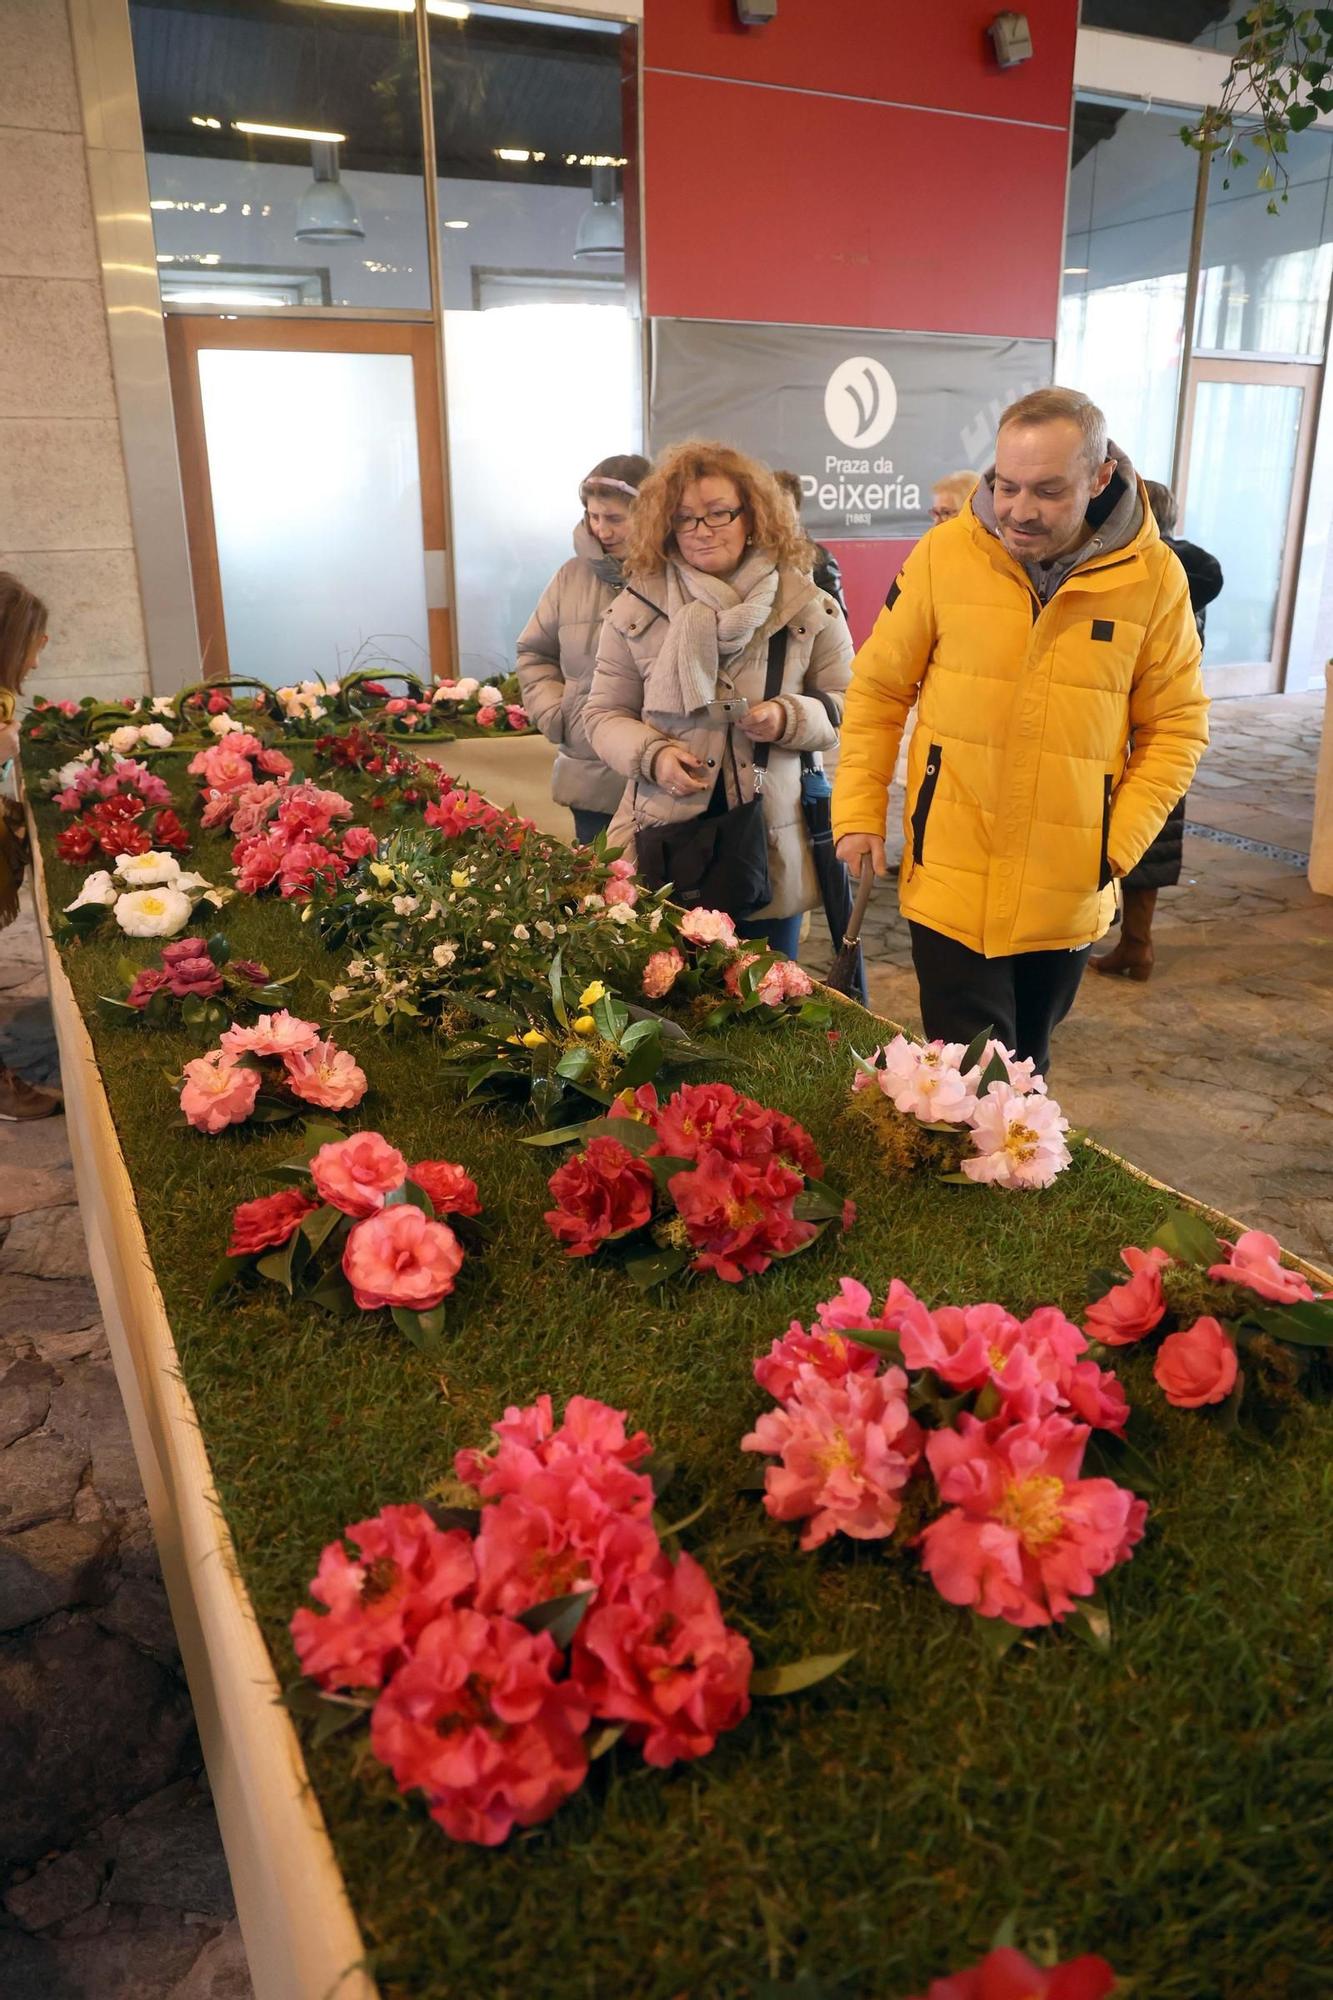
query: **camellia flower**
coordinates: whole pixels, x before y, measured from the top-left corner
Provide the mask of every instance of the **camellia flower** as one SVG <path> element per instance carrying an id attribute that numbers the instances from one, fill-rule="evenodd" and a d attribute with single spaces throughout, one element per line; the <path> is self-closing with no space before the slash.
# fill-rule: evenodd
<path id="1" fill-rule="evenodd" d="M 767 1355 L 755 1358 L 753 1372 L 756 1382 L 779 1402 L 784 1402 L 795 1392 L 800 1368 L 807 1365 L 829 1380 L 839 1380 L 849 1373 L 876 1373 L 882 1358 L 878 1352 L 835 1331 L 807 1330 L 797 1321 L 792 1321 L 786 1334 L 774 1340 Z"/>
<path id="2" fill-rule="evenodd" d="M 548 1633 L 532 1634 L 513 1620 L 453 1606 L 442 1611 L 422 1633 L 410 1660 L 394 1674 L 371 1714 L 371 1748 L 403 1788 L 424 1791 L 432 1815 L 451 1837 L 492 1847 L 503 1841 L 515 1825 L 532 1826 L 548 1818 L 582 1783 L 588 1766 L 584 1736 L 591 1716 L 586 1696 L 574 1681 L 554 1679 L 561 1657 Z"/>
<path id="3" fill-rule="evenodd" d="M 963 1159 L 962 1170 L 968 1178 L 1006 1188 L 1043 1188 L 1070 1163 L 1071 1156 L 1063 1135 L 1070 1127 L 1053 1100 L 1038 1093 L 1022 1093 L 1007 1084 L 995 1083 L 978 1102 L 972 1117 L 972 1143 L 979 1157 Z"/>
<path id="4" fill-rule="evenodd" d="M 965 1077 L 959 1067 L 966 1045 L 938 1041 L 922 1044 L 900 1034 L 881 1049 L 873 1072 L 859 1071 L 853 1087 L 860 1090 L 875 1083 L 900 1113 L 925 1122 L 963 1123 L 971 1119 L 977 1108 L 975 1088 L 979 1072 L 970 1069 Z"/>
<path id="5" fill-rule="evenodd" d="M 378 1688 L 402 1665 L 429 1624 L 474 1585 L 475 1573 L 471 1537 L 463 1530 L 440 1531 L 420 1505 L 387 1506 L 375 1517 L 347 1527 L 346 1536 L 359 1553 L 353 1557 L 341 1539 L 325 1546 L 309 1593 L 328 1608 L 325 1616 L 302 1607 L 292 1617 L 290 1630 L 304 1672 L 327 1688 Z"/>
<path id="6" fill-rule="evenodd" d="M 299 1189 L 283 1189 L 278 1192 L 240 1204 L 233 1211 L 231 1239 L 225 1252 L 229 1256 L 253 1255 L 266 1248 L 280 1246 L 288 1241 L 306 1215 L 313 1212 L 318 1205 Z"/>
<path id="7" fill-rule="evenodd" d="M 322 1109 L 347 1110 L 360 1102 L 367 1088 L 367 1078 L 350 1052 L 338 1049 L 331 1039 L 316 1042 L 309 1050 L 284 1052 L 283 1059 L 286 1086 L 298 1099 Z"/>
<path id="8" fill-rule="evenodd" d="M 310 1173 L 321 1199 L 349 1214 L 366 1218 L 383 1208 L 385 1196 L 402 1185 L 407 1173 L 405 1157 L 376 1132 L 363 1132 L 321 1147 L 310 1160 Z"/>
<path id="9" fill-rule="evenodd" d="M 986 1424 L 965 1413 L 957 1418 L 957 1428 L 931 1431 L 925 1450 L 947 1512 L 930 1522 L 920 1537 L 923 1565 L 945 1600 L 1025 1628 L 1056 1623 L 1094 1590 L 1096 1579 L 1127 1558 L 1142 1536 L 1147 1504 L 1108 1479 L 1082 1479 L 1079 1475 L 1089 1430 L 1058 1414 L 1010 1425 L 1003 1417 Z"/>
<path id="10" fill-rule="evenodd" d="M 481 1214 L 482 1206 L 475 1182 L 460 1165 L 441 1161 L 422 1161 L 408 1166 L 407 1177 L 428 1196 L 437 1215 L 453 1213 L 468 1216 Z"/>
<path id="11" fill-rule="evenodd" d="M 116 922 L 128 936 L 173 936 L 189 922 L 193 909 L 190 897 L 177 888 L 166 886 L 156 889 L 143 889 L 119 895 L 113 908 Z"/>
<path id="12" fill-rule="evenodd" d="M 357 861 L 374 856 L 378 851 L 378 837 L 370 827 L 358 824 L 347 828 L 341 838 L 342 854 L 350 860 Z"/>
<path id="13" fill-rule="evenodd" d="M 813 991 L 813 983 L 808 974 L 794 960 L 780 959 L 769 967 L 760 980 L 756 990 L 759 998 L 766 1005 L 778 1007 L 790 1000 L 807 998 Z M 755 963 L 760 955 L 754 952 L 741 952 L 724 971 L 724 987 L 734 996 L 739 996 L 741 976 L 747 967 Z"/>
<path id="14" fill-rule="evenodd" d="M 911 2000 L 1105 2000 L 1116 1985 L 1116 1973 L 1105 1959 L 1089 1955 L 1045 1969 L 1034 1964 L 1025 1954 L 1011 1947 L 1000 1947 L 987 1954 L 978 1964 L 932 1982 L 924 1995 L 911 1996 Z"/>
<path id="15" fill-rule="evenodd" d="M 202 999 L 212 998 L 224 989 L 223 976 L 205 950 L 201 955 L 188 957 L 167 968 L 170 989 L 174 997 L 181 999 L 193 996 Z"/>
<path id="16" fill-rule="evenodd" d="M 839 1531 L 857 1539 L 877 1539 L 892 1534 L 901 1513 L 901 1495 L 921 1454 L 921 1432 L 907 1410 L 907 1374 L 892 1366 L 879 1375 L 851 1371 L 831 1379 L 814 1366 L 799 1365 L 784 1407 L 764 1413 L 740 1444 L 743 1450 L 776 1455 L 782 1464 L 766 1469 L 764 1509 L 776 1520 L 809 1519 L 800 1546 L 813 1550 Z"/>
<path id="17" fill-rule="evenodd" d="M 66 912 L 91 904 L 97 904 L 108 907 L 117 902 L 118 892 L 108 870 L 96 870 L 86 878 L 78 894 L 70 904 L 65 906 Z"/>
<path id="18" fill-rule="evenodd" d="M 142 726 L 139 732 L 139 741 L 153 749 L 162 750 L 170 747 L 174 740 L 173 734 L 161 722 Z"/>
<path id="19" fill-rule="evenodd" d="M 1153 1372 L 1168 1401 L 1176 1407 L 1195 1408 L 1224 1401 L 1235 1385 L 1238 1372 L 1237 1350 L 1215 1317 L 1200 1316 L 1191 1327 L 1168 1335 L 1162 1342 L 1154 1360 Z"/>
<path id="20" fill-rule="evenodd" d="M 696 909 L 685 913 L 679 924 L 679 935 L 702 948 L 718 942 L 732 948 L 738 940 L 733 919 L 724 911 Z"/>
<path id="21" fill-rule="evenodd" d="M 252 1112 L 262 1079 L 257 1069 L 237 1064 L 233 1058 L 220 1049 L 185 1064 L 180 1099 L 181 1110 L 193 1128 L 213 1135 L 231 1125 L 244 1122 Z"/>
<path id="22" fill-rule="evenodd" d="M 356 1303 L 362 1310 L 398 1308 L 421 1313 L 433 1310 L 454 1288 L 454 1280 L 465 1259 L 457 1238 L 447 1224 L 426 1217 L 414 1204 L 404 1203 L 382 1209 L 358 1222 L 348 1234 L 341 1266 L 351 1285 Z"/>
<path id="23" fill-rule="evenodd" d="M 685 961 L 681 953 L 673 947 L 652 953 L 646 961 L 642 977 L 642 989 L 646 998 L 657 999 L 665 997 L 685 968 Z"/>
<path id="24" fill-rule="evenodd" d="M 475 1550 L 478 1572 L 476 1608 L 515 1616 L 553 1597 L 595 1590 L 599 1602 L 609 1602 L 623 1592 L 631 1578 L 652 1566 L 660 1554 L 660 1541 L 649 1517 L 615 1505 L 617 1495 L 599 1475 L 605 1468 L 593 1457 L 575 1453 L 536 1472 L 520 1492 L 509 1493 L 483 1509 Z M 639 1483 L 632 1477 L 621 1486 Z"/>
<path id="25" fill-rule="evenodd" d="M 146 968 L 137 972 L 125 997 L 125 1004 L 137 1010 L 145 1008 L 154 994 L 170 986 L 172 974 L 166 969 Z"/>
<path id="26" fill-rule="evenodd" d="M 789 1255 L 814 1238 L 817 1225 L 794 1217 L 794 1200 L 803 1188 L 802 1173 L 771 1155 L 762 1165 L 748 1159 L 735 1159 L 709 1145 L 703 1148 L 689 1167 L 671 1176 L 668 1188 L 696 1252 L 690 1267 L 696 1271 L 713 1270 L 724 1282 L 740 1283 L 747 1274 L 764 1272 L 774 1257 Z"/>
<path id="27" fill-rule="evenodd" d="M 287 1009 L 276 1009 L 251 1026 L 235 1025 L 227 1029 L 220 1038 L 221 1049 L 233 1055 L 248 1052 L 260 1057 L 277 1057 L 314 1050 L 321 1044 L 319 1024 L 294 1017 Z"/>
<path id="28" fill-rule="evenodd" d="M 547 1226 L 572 1256 L 591 1256 L 603 1242 L 613 1240 L 647 1224 L 652 1219 L 656 1186 L 651 1170 L 614 1138 L 598 1137 L 549 1177 L 548 1187 L 558 1206 L 544 1215 Z"/>
<path id="29" fill-rule="evenodd" d="M 651 1479 L 630 1469 L 653 1449 L 645 1432 L 626 1434 L 626 1414 L 592 1398 L 573 1396 L 567 1403 L 561 1425 L 555 1425 L 551 1396 L 541 1395 L 528 1407 L 508 1406 L 502 1419 L 492 1426 L 497 1447 L 494 1452 L 464 1448 L 455 1455 L 455 1474 L 487 1500 L 529 1491 L 538 1473 L 574 1459 L 580 1472 L 617 1511 L 650 1517 L 654 1501 Z"/>
<path id="30" fill-rule="evenodd" d="M 1226 1261 L 1209 1267 L 1208 1274 L 1211 1278 L 1245 1286 L 1267 1299 L 1283 1303 L 1312 1300 L 1315 1295 L 1311 1286 L 1299 1273 L 1283 1266 L 1280 1261 L 1280 1247 L 1276 1238 L 1264 1231 L 1253 1230 L 1242 1233 L 1234 1245 L 1227 1246 L 1229 1255 Z"/>
<path id="31" fill-rule="evenodd" d="M 1128 1282 L 1114 1286 L 1099 1300 L 1089 1305 L 1084 1316 L 1085 1328 L 1092 1337 L 1108 1345 L 1125 1345 L 1139 1340 L 1159 1324 L 1167 1311 L 1160 1272 L 1174 1261 L 1166 1250 L 1156 1246 L 1146 1251 L 1127 1245 L 1119 1254 L 1132 1275 Z"/>

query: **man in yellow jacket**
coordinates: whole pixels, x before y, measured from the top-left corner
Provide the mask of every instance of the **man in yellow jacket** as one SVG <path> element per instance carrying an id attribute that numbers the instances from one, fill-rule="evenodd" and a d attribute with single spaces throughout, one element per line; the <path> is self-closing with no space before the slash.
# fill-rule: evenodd
<path id="1" fill-rule="evenodd" d="M 888 795 L 904 726 L 914 702 L 919 712 L 909 751 L 899 903 L 910 927 L 925 1032 L 930 1039 L 967 1042 L 984 1027 L 1045 1070 L 1051 1032 L 1072 1006 L 1092 942 L 1106 932 L 1115 908 L 1113 880 L 1133 868 L 1184 791 L 1208 742 L 1199 642 L 1183 568 L 1162 541 L 1138 476 L 1108 437 L 1103 413 L 1080 392 L 1055 387 L 1021 399 L 1000 420 L 995 462 L 956 517 L 932 529 L 910 555 L 852 669 L 833 796 L 833 826 L 839 856 L 857 872 L 866 854 L 883 874 Z"/>

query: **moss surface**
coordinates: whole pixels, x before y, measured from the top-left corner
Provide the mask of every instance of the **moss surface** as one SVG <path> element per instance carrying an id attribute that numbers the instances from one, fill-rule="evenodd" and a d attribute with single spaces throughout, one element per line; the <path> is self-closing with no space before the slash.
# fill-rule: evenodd
<path id="1" fill-rule="evenodd" d="M 67 968 L 91 1025 L 151 1250 L 246 1581 L 283 1681 L 296 1670 L 285 1627 L 327 1539 L 383 1503 L 419 1497 L 509 1402 L 584 1392 L 625 1407 L 680 1466 L 665 1507 L 672 1519 L 709 1504 L 687 1536 L 762 1664 L 855 1646 L 843 1675 L 789 1701 L 764 1703 L 706 1759 L 659 1774 L 621 1746 L 552 1822 L 492 1853 L 454 1847 L 347 1737 L 310 1752 L 309 1767 L 385 1995 L 602 1996 L 896 1996 L 977 1955 L 1011 1909 L 1021 1937 L 1052 1930 L 1066 1952 L 1101 1950 L 1146 2000 L 1297 1999 L 1327 1991 L 1333 1920 L 1324 1890 L 1333 1741 L 1328 1709 L 1333 1412 L 1297 1408 L 1265 1446 L 1226 1437 L 1206 1421 L 1166 1411 L 1141 1355 L 1121 1359 L 1156 1469 L 1146 1541 L 1107 1590 L 1116 1633 L 1109 1656 L 1057 1632 L 993 1658 L 966 1617 L 939 1601 L 911 1558 L 840 1542 L 810 1557 L 763 1514 L 737 1441 L 768 1401 L 751 1380 L 751 1357 L 852 1271 L 880 1292 L 898 1275 L 931 1302 L 998 1299 L 1020 1314 L 1046 1301 L 1079 1312 L 1088 1271 L 1154 1230 L 1165 1202 L 1115 1164 L 1086 1150 L 1050 1192 L 1032 1197 L 887 1178 L 863 1122 L 844 1111 L 852 1039 L 748 1027 L 728 1033 L 731 1081 L 804 1121 L 861 1213 L 855 1229 L 738 1288 L 710 1280 L 644 1298 L 614 1271 L 559 1256 L 541 1220 L 552 1156 L 521 1147 L 512 1117 L 466 1106 L 434 1072 L 431 1040 L 338 1029 L 371 1078 L 359 1123 L 380 1128 L 408 1155 L 459 1158 L 480 1184 L 491 1249 L 464 1272 L 442 1369 L 372 1322 L 336 1324 L 268 1289 L 209 1310 L 202 1296 L 234 1203 L 272 1187 L 262 1170 L 291 1149 L 290 1127 L 205 1138 L 175 1126 L 166 1073 L 199 1050 L 199 1036 L 104 1026 L 93 1005 L 121 955 L 147 964 L 154 948 L 115 935 L 68 951 Z M 237 899 L 223 917 L 235 954 L 306 972 L 291 1004 L 315 1014 L 335 969 L 288 906 Z M 52 906 L 68 901 L 81 878 L 47 848 Z M 226 845 L 201 838 L 189 865 L 225 881 Z"/>

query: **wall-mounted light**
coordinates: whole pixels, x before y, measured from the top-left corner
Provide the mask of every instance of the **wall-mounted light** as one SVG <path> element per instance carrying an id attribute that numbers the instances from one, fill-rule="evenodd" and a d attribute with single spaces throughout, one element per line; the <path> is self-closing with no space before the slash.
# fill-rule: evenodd
<path id="1" fill-rule="evenodd" d="M 1063 275 L 1088 275 L 1090 267 L 1064 267 L 1063 271 Z"/>
<path id="2" fill-rule="evenodd" d="M 337 145 L 345 142 L 347 135 L 343 133 L 310 129 L 245 120 L 232 120 L 232 129 L 243 134 L 266 137 L 283 138 L 314 144 Z"/>
<path id="3" fill-rule="evenodd" d="M 540 163 L 546 159 L 546 152 L 514 147 L 498 147 L 493 149 L 494 156 L 500 160 L 515 164 Z"/>
<path id="4" fill-rule="evenodd" d="M 1033 57 L 1033 48 L 1030 27 L 1026 16 L 1015 12 L 1003 12 L 996 16 L 987 30 L 1000 68 L 1015 66 Z"/>
<path id="5" fill-rule="evenodd" d="M 374 11 L 401 14 L 411 14 L 414 10 L 414 0 L 324 0 L 324 4 L 357 7 L 365 11 Z M 471 8 L 460 0 L 426 0 L 427 15 L 459 21 L 465 21 L 470 18 Z"/>
<path id="6" fill-rule="evenodd" d="M 749 27 L 766 25 L 777 17 L 777 0 L 735 0 L 737 17 L 742 26 Z"/>

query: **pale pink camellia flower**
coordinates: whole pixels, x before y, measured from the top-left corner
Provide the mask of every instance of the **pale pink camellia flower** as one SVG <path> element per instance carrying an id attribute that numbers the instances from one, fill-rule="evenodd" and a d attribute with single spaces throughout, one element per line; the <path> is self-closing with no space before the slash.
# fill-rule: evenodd
<path id="1" fill-rule="evenodd" d="M 295 1017 L 288 1009 L 277 1009 L 261 1017 L 253 1026 L 235 1025 L 225 1031 L 220 1039 L 220 1048 L 232 1055 L 248 1052 L 260 1057 L 283 1057 L 290 1053 L 305 1053 L 320 1046 L 320 1029 L 318 1024 Z"/>
<path id="2" fill-rule="evenodd" d="M 632 880 L 616 878 L 608 880 L 603 891 L 605 904 L 609 907 L 620 905 L 631 907 L 637 904 L 639 896 L 638 886 Z"/>
<path id="3" fill-rule="evenodd" d="M 992 1039 L 986 1043 L 977 1066 L 978 1076 L 982 1075 L 994 1059 L 998 1058 L 1004 1066 L 1010 1086 L 1021 1094 L 1032 1092 L 1045 1095 L 1047 1087 L 1044 1077 L 1038 1072 L 1033 1058 L 1020 1059 L 1000 1041 Z"/>
<path id="4" fill-rule="evenodd" d="M 790 1001 L 809 997 L 814 989 L 810 976 L 794 960 L 780 959 L 769 967 L 760 980 L 756 990 L 759 998 L 766 1005 L 779 1007 Z M 761 954 L 742 951 L 724 971 L 724 987 L 734 996 L 739 996 L 741 976 L 747 967 L 755 963 Z"/>
<path id="5" fill-rule="evenodd" d="M 232 1056 L 219 1049 L 185 1064 L 183 1085 L 180 1095 L 180 1107 L 191 1127 L 209 1134 L 215 1134 L 231 1125 L 243 1122 L 251 1116 L 262 1079 L 258 1069 L 238 1065 Z"/>
<path id="6" fill-rule="evenodd" d="M 626 881 L 633 879 L 635 875 L 635 866 L 623 855 L 619 855 L 608 864 L 608 873 L 611 879 Z"/>
<path id="7" fill-rule="evenodd" d="M 187 767 L 189 774 L 202 778 L 209 789 L 220 792 L 236 792 L 254 783 L 254 768 L 247 756 L 228 743 L 220 743 L 196 754 Z"/>
<path id="8" fill-rule="evenodd" d="M 597 1603 L 575 1633 L 571 1672 L 597 1716 L 626 1722 L 631 1740 L 640 1741 L 645 1762 L 659 1768 L 710 1753 L 720 1733 L 737 1725 L 748 1712 L 753 1658 L 747 1639 L 724 1623 L 714 1589 L 704 1569 L 684 1552 L 674 1564 L 662 1554 L 650 1568 L 633 1574 L 614 1603 Z"/>
<path id="9" fill-rule="evenodd" d="M 1314 1300 L 1314 1290 L 1299 1273 L 1283 1266 L 1280 1261 L 1280 1246 L 1276 1238 L 1264 1231 L 1251 1230 L 1242 1233 L 1233 1245 L 1223 1244 L 1230 1251 L 1227 1260 L 1209 1267 L 1208 1274 L 1213 1279 L 1245 1286 L 1267 1299 L 1281 1303 Z"/>
<path id="10" fill-rule="evenodd" d="M 284 788 L 274 781 L 246 785 L 233 794 L 222 795 L 231 805 L 231 831 L 239 838 L 249 837 L 261 832 L 269 821 L 272 807 L 281 796 Z"/>
<path id="11" fill-rule="evenodd" d="M 230 828 L 235 800 L 241 795 L 218 791 L 207 791 L 204 795 L 204 802 L 201 813 L 201 827 L 210 831 L 220 828 Z"/>
<path id="12" fill-rule="evenodd" d="M 369 1311 L 395 1307 L 420 1313 L 431 1311 L 454 1289 L 454 1281 L 465 1257 L 456 1236 L 446 1223 L 428 1218 L 412 1204 L 404 1203 L 385 1208 L 357 1222 L 348 1235 L 341 1263 L 359 1309 Z"/>
<path id="13" fill-rule="evenodd" d="M 642 977 L 642 990 L 647 998 L 658 999 L 665 997 L 685 968 L 685 961 L 681 953 L 673 947 L 652 953 L 646 961 Z"/>
<path id="14" fill-rule="evenodd" d="M 367 1088 L 367 1078 L 350 1053 L 340 1049 L 330 1040 L 318 1041 L 308 1050 L 283 1053 L 286 1087 L 300 1100 L 322 1109 L 347 1110 L 360 1102 Z"/>
<path id="15" fill-rule="evenodd" d="M 1092 1337 L 1106 1345 L 1116 1346 L 1130 1344 L 1142 1338 L 1159 1324 L 1167 1311 L 1160 1273 L 1174 1261 L 1165 1249 L 1156 1246 L 1146 1251 L 1127 1245 L 1119 1254 L 1132 1275 L 1128 1282 L 1115 1285 L 1100 1299 L 1087 1306 L 1084 1318 L 1085 1329 Z"/>
<path id="16" fill-rule="evenodd" d="M 377 1132 L 361 1132 L 321 1147 L 310 1160 L 310 1172 L 320 1199 L 355 1217 L 368 1217 L 384 1207 L 385 1196 L 401 1186 L 408 1172 L 406 1158 Z"/>
<path id="17" fill-rule="evenodd" d="M 528 725 L 529 720 L 526 709 L 518 704 L 507 704 L 505 711 L 507 722 L 511 729 L 517 731 L 525 729 Z"/>
<path id="18" fill-rule="evenodd" d="M 371 1748 L 404 1790 L 421 1789 L 433 1816 L 451 1838 L 488 1846 L 499 1845 L 516 1825 L 528 1827 L 547 1819 L 582 1784 L 588 1767 L 584 1736 L 592 1715 L 584 1692 L 572 1679 L 554 1679 L 562 1657 L 547 1633 L 532 1634 L 513 1620 L 455 1606 L 445 1608 L 422 1633 L 411 1658 L 395 1674 L 376 1703 L 371 1720 Z"/>
<path id="19" fill-rule="evenodd" d="M 735 946 L 737 938 L 734 922 L 727 912 L 712 910 L 696 909 L 686 913 L 679 922 L 679 934 L 691 943 L 705 948 L 715 943 L 721 943 L 730 948 Z"/>
<path id="20" fill-rule="evenodd" d="M 615 1511 L 645 1518 L 650 1517 L 655 1497 L 650 1477 L 632 1469 L 652 1448 L 645 1432 L 626 1433 L 626 1414 L 595 1399 L 570 1397 L 561 1425 L 555 1426 L 550 1395 L 543 1395 L 529 1407 L 508 1406 L 502 1419 L 492 1426 L 497 1448 L 492 1452 L 466 1448 L 456 1453 L 454 1467 L 457 1477 L 489 1501 L 509 1493 L 530 1492 L 543 1473 L 573 1461 L 579 1473 Z"/>
<path id="21" fill-rule="evenodd" d="M 1238 1355 L 1233 1343 L 1215 1317 L 1200 1316 L 1191 1327 L 1168 1335 L 1162 1342 L 1154 1360 L 1153 1373 L 1168 1402 L 1179 1408 L 1196 1408 L 1224 1401 L 1234 1388 L 1238 1372 Z"/>
<path id="22" fill-rule="evenodd" d="M 342 1539 L 325 1546 L 309 1594 L 328 1608 L 324 1615 L 303 1607 L 295 1612 L 289 1627 L 303 1672 L 326 1688 L 377 1689 L 404 1663 L 421 1633 L 439 1612 L 472 1589 L 476 1573 L 471 1536 L 462 1530 L 440 1531 L 420 1505 L 388 1505 L 375 1517 L 349 1526 L 344 1533 L 360 1554 L 350 1555 Z"/>
<path id="23" fill-rule="evenodd" d="M 1058 1173 L 1070 1164 L 1071 1156 L 1063 1135 L 1069 1126 L 1055 1101 L 1038 1093 L 1021 1093 L 1008 1084 L 997 1083 L 979 1100 L 971 1119 L 973 1144 L 978 1156 L 962 1160 L 962 1170 L 969 1179 L 1008 1189 L 1034 1189 L 1048 1187 Z"/>
<path id="24" fill-rule="evenodd" d="M 832 1330 L 806 1329 L 794 1319 L 786 1334 L 774 1340 L 767 1355 L 756 1358 L 753 1364 L 754 1379 L 779 1403 L 784 1403 L 795 1391 L 801 1367 L 809 1366 L 827 1380 L 839 1380 L 849 1373 L 876 1373 L 882 1357 L 876 1350 Z"/>
<path id="25" fill-rule="evenodd" d="M 873 1073 L 860 1070 L 854 1080 L 854 1089 L 865 1089 L 875 1083 L 900 1113 L 928 1123 L 962 1123 L 971 1118 L 976 1108 L 975 1085 L 978 1077 L 975 1069 L 964 1074 L 959 1068 L 966 1046 L 939 1041 L 923 1044 L 898 1034 L 878 1052 L 879 1061 Z"/>
<path id="26" fill-rule="evenodd" d="M 1056 1623 L 1094 1590 L 1096 1579 L 1127 1559 L 1143 1533 L 1147 1504 L 1109 1479 L 1079 1477 L 1089 1429 L 1058 1414 L 1009 1425 L 1002 1416 L 987 1424 L 962 1413 L 955 1428 L 931 1431 L 925 1452 L 947 1511 L 928 1524 L 919 1538 L 923 1565 L 938 1591 L 949 1602 L 1025 1628 Z"/>
<path id="27" fill-rule="evenodd" d="M 741 1443 L 741 1449 L 779 1456 L 782 1464 L 766 1469 L 764 1506 L 778 1520 L 809 1519 L 800 1547 L 813 1550 L 838 1531 L 858 1539 L 882 1538 L 894 1532 L 901 1509 L 900 1496 L 921 1453 L 921 1432 L 907 1411 L 907 1374 L 894 1366 L 877 1375 L 850 1373 L 831 1381 L 810 1365 L 800 1365 L 784 1408 L 764 1413 Z"/>

